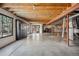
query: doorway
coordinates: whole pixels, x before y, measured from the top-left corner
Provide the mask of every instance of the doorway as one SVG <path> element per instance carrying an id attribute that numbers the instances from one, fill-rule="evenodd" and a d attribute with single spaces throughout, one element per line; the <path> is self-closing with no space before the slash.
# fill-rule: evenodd
<path id="1" fill-rule="evenodd" d="M 74 44 L 79 45 L 79 16 L 75 17 L 73 19 L 73 37 L 74 39 L 73 40 Z"/>
<path id="2" fill-rule="evenodd" d="M 24 38 L 27 37 L 27 25 L 23 22 L 19 20 L 16 20 L 16 40 L 19 40 Z"/>
<path id="3" fill-rule="evenodd" d="M 40 33 L 40 25 L 32 25 L 32 33 Z"/>

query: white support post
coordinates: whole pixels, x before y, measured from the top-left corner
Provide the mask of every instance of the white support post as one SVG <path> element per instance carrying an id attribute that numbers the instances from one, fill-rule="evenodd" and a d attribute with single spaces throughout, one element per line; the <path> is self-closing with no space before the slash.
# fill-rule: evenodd
<path id="1" fill-rule="evenodd" d="M 62 34 L 62 38 L 64 38 L 65 27 L 66 23 L 65 25 L 65 20 L 66 20 L 64 16 L 63 21 L 63 25 Z"/>

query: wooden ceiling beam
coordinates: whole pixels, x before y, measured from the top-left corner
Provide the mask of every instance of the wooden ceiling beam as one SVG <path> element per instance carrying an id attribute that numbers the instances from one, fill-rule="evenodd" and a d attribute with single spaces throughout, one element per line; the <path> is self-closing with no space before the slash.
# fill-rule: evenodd
<path id="1" fill-rule="evenodd" d="M 30 5 L 24 4 L 4 4 L 3 7 L 4 8 L 8 7 L 13 8 L 17 9 L 16 8 L 20 9 L 24 8 L 22 9 L 33 10 L 33 6 L 35 6 L 35 9 L 38 10 L 46 10 L 44 9 L 51 10 L 58 9 L 70 7 L 70 5 L 66 4 L 55 4 L 51 5 L 53 4 L 47 5 L 32 5 L 28 4 Z"/>
<path id="2" fill-rule="evenodd" d="M 50 21 L 46 23 L 49 24 L 50 24 L 58 20 L 63 17 L 72 12 L 78 8 L 79 8 L 79 4 L 77 3 L 75 4 L 69 8 L 70 9 L 64 10 L 66 11 L 62 13 Z"/>
<path id="3" fill-rule="evenodd" d="M 52 7 L 54 6 L 50 7 L 49 6 L 47 7 L 43 6 L 45 7 L 41 6 L 39 7 L 35 7 L 35 10 L 55 10 L 66 9 L 68 7 Z M 33 6 L 28 7 L 30 6 L 23 7 L 15 6 L 4 6 L 1 8 L 7 8 L 16 9 L 20 10 L 19 9 L 32 10 L 33 10 Z"/>
<path id="4" fill-rule="evenodd" d="M 28 4 L 26 3 L 25 5 L 23 2 L 22 4 L 18 4 L 18 3 L 5 3 L 5 4 L 3 4 L 2 8 L 6 9 L 6 8 L 9 8 L 9 10 L 7 10 L 11 12 L 12 11 L 13 13 L 22 17 L 26 18 L 26 20 L 29 19 L 29 21 L 33 21 L 34 22 L 36 21 L 36 22 L 43 22 L 44 23 L 48 22 L 49 20 L 53 19 L 62 13 L 62 12 L 71 6 L 71 4 L 65 3 L 65 4 L 62 4 L 62 3 L 56 3 L 54 4 L 54 3 L 48 3 L 48 4 L 46 4 L 44 3 L 44 4 L 40 4 L 40 3 L 39 4 Z M 33 6 L 34 6 L 34 9 L 33 9 Z M 35 17 L 34 15 L 36 15 Z M 46 19 L 44 20 L 44 19 Z M 37 20 L 36 20 L 37 19 Z M 40 20 L 41 19 L 41 20 Z M 46 20 L 46 21 L 45 21 Z"/>

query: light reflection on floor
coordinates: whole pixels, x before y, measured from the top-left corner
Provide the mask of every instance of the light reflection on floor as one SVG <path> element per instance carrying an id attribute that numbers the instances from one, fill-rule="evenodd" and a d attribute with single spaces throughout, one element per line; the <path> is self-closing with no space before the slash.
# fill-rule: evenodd
<path id="1" fill-rule="evenodd" d="M 9 45 L 2 49 L 0 49 L 0 55 L 3 55 L 8 56 L 6 55 L 15 56 L 64 56 L 62 55 L 67 56 L 68 56 L 71 55 L 69 56 L 75 55 L 79 55 L 79 47 L 75 46 L 71 47 L 68 47 L 67 44 L 63 43 L 65 42 L 56 41 L 54 40 L 58 38 L 48 34 L 43 35 L 45 34 L 42 34 L 34 33 L 30 35 L 26 38 L 22 40 L 20 40 L 14 43 Z"/>

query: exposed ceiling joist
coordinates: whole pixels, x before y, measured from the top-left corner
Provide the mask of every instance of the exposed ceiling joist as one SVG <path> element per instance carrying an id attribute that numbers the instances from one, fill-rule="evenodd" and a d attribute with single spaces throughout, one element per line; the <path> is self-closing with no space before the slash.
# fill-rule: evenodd
<path id="1" fill-rule="evenodd" d="M 51 20 L 52 19 L 53 19 L 59 15 L 63 12 L 65 11 L 63 10 L 65 10 L 70 7 L 71 7 L 71 4 L 69 3 L 36 3 L 32 4 L 26 3 L 4 3 L 2 7 L 2 8 L 7 10 L 13 13 L 14 14 L 15 14 L 22 17 L 27 20 L 28 18 L 29 21 L 36 22 L 40 22 L 45 23 Z"/>
<path id="2" fill-rule="evenodd" d="M 49 24 L 50 24 L 56 21 L 61 20 L 59 19 L 67 15 L 68 14 L 69 14 L 75 10 L 79 8 L 79 4 L 77 3 L 75 4 L 69 8 L 70 9 L 64 10 L 66 11 L 62 13 L 48 22 L 46 23 Z"/>

